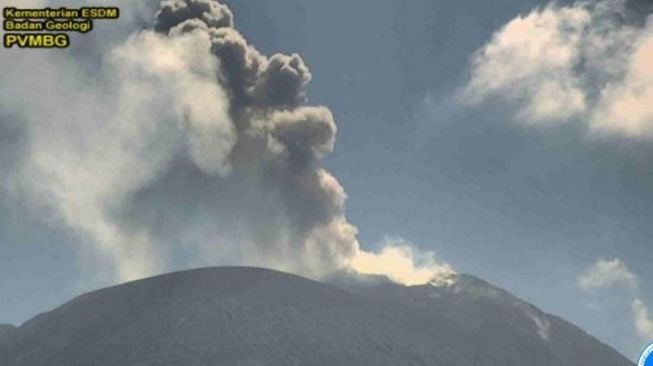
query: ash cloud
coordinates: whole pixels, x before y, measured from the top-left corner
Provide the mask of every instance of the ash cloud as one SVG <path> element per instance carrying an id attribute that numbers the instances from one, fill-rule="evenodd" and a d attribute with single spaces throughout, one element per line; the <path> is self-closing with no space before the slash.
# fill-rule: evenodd
<path id="1" fill-rule="evenodd" d="M 8 82 L 25 91 L 6 99 L 0 108 L 21 115 L 27 122 L 28 147 L 25 160 L 11 175 L 12 184 L 35 208 L 54 213 L 56 224 L 73 229 L 85 251 L 90 248 L 116 280 L 125 281 L 186 266 L 232 264 L 265 266 L 317 278 L 340 269 L 387 275 L 399 282 L 427 281 L 454 271 L 427 253 L 428 261 L 413 262 L 424 255 L 404 246 L 397 251 L 386 245 L 380 255 L 362 250 L 357 239 L 357 229 L 345 216 L 346 193 L 335 177 L 321 166 L 321 160 L 333 150 L 337 129 L 332 112 L 326 107 L 308 105 L 305 89 L 312 75 L 299 54 L 264 56 L 234 28 L 234 17 L 228 6 L 212 0 L 164 0 L 158 10 L 153 30 L 138 31 L 105 53 L 101 75 L 76 73 L 76 59 L 61 54 L 21 53 L 0 60 L 4 71 L 19 70 L 23 64 L 34 65 L 42 74 L 32 78 L 14 77 Z M 29 95 L 44 102 L 35 107 L 18 95 Z M 401 269 L 387 265 L 390 252 L 393 261 L 401 264 Z M 42 85 L 57 86 L 59 92 L 52 93 Z"/>
<path id="2" fill-rule="evenodd" d="M 173 27 L 190 19 L 197 19 L 205 24 L 209 27 L 217 28 L 228 27 L 234 27 L 233 16 L 231 11 L 227 6 L 216 1 L 206 0 L 189 0 L 185 1 L 169 0 L 165 0 L 161 2 L 160 8 L 156 16 L 155 30 L 161 32 L 167 32 Z"/>
<path id="3" fill-rule="evenodd" d="M 163 2 L 154 28 L 171 38 L 200 35 L 209 39 L 211 52 L 221 64 L 219 79 L 229 96 L 230 118 L 238 135 L 229 159 L 237 172 L 226 179 L 238 178 L 258 181 L 260 186 L 252 189 L 263 189 L 265 194 L 275 200 L 275 211 L 287 220 L 284 233 L 266 231 L 266 235 L 255 241 L 275 243 L 271 247 L 281 251 L 277 263 L 283 258 L 291 258 L 302 267 L 289 269 L 312 275 L 321 275 L 326 271 L 344 267 L 347 261 L 358 249 L 355 235 L 357 230 L 344 217 L 345 192 L 332 175 L 319 167 L 320 158 L 332 151 L 336 133 L 336 127 L 333 116 L 327 108 L 301 105 L 305 101 L 304 88 L 312 77 L 300 56 L 276 54 L 269 58 L 260 53 L 233 28 L 233 17 L 227 7 L 209 0 L 201 1 L 180 0 Z M 247 220 L 252 232 L 259 232 L 258 220 Z M 305 258 L 319 257 L 319 263 L 307 263 Z M 249 196 L 257 192 L 243 192 L 238 196 Z M 270 218 L 262 218 L 261 222 L 268 222 Z"/>

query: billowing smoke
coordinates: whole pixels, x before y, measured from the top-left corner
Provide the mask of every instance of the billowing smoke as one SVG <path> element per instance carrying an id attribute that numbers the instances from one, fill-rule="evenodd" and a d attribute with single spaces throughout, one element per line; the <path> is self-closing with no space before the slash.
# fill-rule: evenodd
<path id="1" fill-rule="evenodd" d="M 17 71 L 24 65 L 33 65 L 39 77 L 15 78 L 9 82 L 19 92 L 6 99 L 0 107 L 25 121 L 28 149 L 11 180 L 13 191 L 26 196 L 36 209 L 52 212 L 57 223 L 73 229 L 85 248 L 90 248 L 119 280 L 129 280 L 189 265 L 239 264 L 272 267 L 318 278 L 333 271 L 350 269 L 388 276 L 396 281 L 410 284 L 428 281 L 453 271 L 430 255 L 422 255 L 404 246 L 393 248 L 389 243 L 379 255 L 362 251 L 357 240 L 357 229 L 345 216 L 346 193 L 337 180 L 319 164 L 333 149 L 337 130 L 332 112 L 324 107 L 307 105 L 306 87 L 313 77 L 299 54 L 263 56 L 234 27 L 234 16 L 227 6 L 213 0 L 164 0 L 158 10 L 153 30 L 138 31 L 105 54 L 101 74 L 82 74 L 73 58 L 52 52 L 39 58 L 19 52 L 0 62 L 5 72 Z M 40 104 L 29 104 L 19 95 L 29 95 Z M 429 258 L 416 264 L 415 258 Z"/>

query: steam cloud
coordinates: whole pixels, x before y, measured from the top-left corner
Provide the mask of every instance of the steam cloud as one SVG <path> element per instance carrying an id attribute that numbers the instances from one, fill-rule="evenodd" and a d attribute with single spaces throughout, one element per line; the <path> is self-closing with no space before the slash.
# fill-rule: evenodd
<path id="1" fill-rule="evenodd" d="M 319 165 L 322 158 L 333 150 L 337 128 L 329 108 L 307 105 L 306 87 L 312 76 L 299 54 L 263 56 L 234 27 L 234 16 L 227 6 L 213 0 L 163 0 L 156 15 L 154 29 L 137 32 L 105 54 L 102 76 L 83 74 L 74 59 L 59 53 L 32 55 L 18 52 L 0 61 L 7 74 L 20 69 L 21 65 L 35 65 L 39 78 L 17 77 L 9 82 L 18 92 L 0 102 L 0 110 L 24 119 L 27 150 L 11 177 L 9 189 L 28 198 L 35 208 L 52 212 L 57 221 L 73 230 L 119 281 L 134 279 L 175 268 L 175 258 L 188 258 L 191 265 L 229 264 L 261 265 L 319 278 L 332 271 L 349 269 L 388 276 L 396 281 L 410 284 L 425 282 L 453 271 L 430 254 L 420 254 L 404 245 L 395 248 L 389 243 L 379 255 L 362 250 L 357 240 L 357 229 L 345 217 L 346 192 L 336 179 Z M 28 105 L 20 94 L 42 102 Z"/>

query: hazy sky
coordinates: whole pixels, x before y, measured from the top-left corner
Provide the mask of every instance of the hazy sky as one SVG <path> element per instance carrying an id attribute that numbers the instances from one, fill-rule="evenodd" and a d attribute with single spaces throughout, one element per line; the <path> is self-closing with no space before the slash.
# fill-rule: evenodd
<path id="1" fill-rule="evenodd" d="M 653 269 L 650 265 L 653 231 L 653 111 L 653 75 L 638 69 L 637 56 L 653 67 L 653 48 L 645 42 L 653 32 L 653 24 L 645 25 L 646 0 L 629 4 L 625 15 L 616 20 L 598 10 L 582 12 L 579 6 L 546 10 L 547 2 L 516 0 L 479 1 L 411 0 L 270 0 L 250 1 L 230 0 L 237 28 L 264 54 L 299 52 L 314 76 L 307 92 L 309 103 L 329 106 L 335 117 L 338 133 L 334 152 L 326 158 L 325 165 L 347 191 L 347 218 L 358 227 L 361 246 L 374 251 L 387 238 L 400 238 L 425 251 L 433 251 L 457 271 L 474 274 L 508 290 L 548 312 L 565 317 L 632 358 L 640 351 L 652 326 L 646 310 L 653 307 Z M 36 210 L 11 193 L 0 196 L 0 321 L 17 324 L 103 282 L 78 259 L 87 254 L 74 243 L 80 240 L 72 230 L 50 222 L 51 212 Z M 21 116 L 0 107 L 0 170 L 9 171 L 24 158 Z M 145 16 L 137 24 L 127 15 L 120 21 L 104 23 L 91 34 L 94 40 L 107 31 L 117 42 L 127 34 L 119 27 L 145 27 L 153 21 Z M 87 53 L 88 63 L 79 67 L 93 68 L 98 48 L 83 48 L 82 38 L 69 52 Z M 620 104 L 614 101 L 631 91 L 631 79 L 638 81 L 638 95 Z M 13 89 L 1 85 L 0 98 Z M 18 50 L 1 50 L 2 57 Z M 600 51 L 589 46 L 606 44 Z M 615 67 L 615 73 L 598 71 Z M 627 112 L 643 107 L 640 114 Z M 174 261 L 184 267 L 181 256 Z M 600 2 L 614 8 L 616 3 Z"/>

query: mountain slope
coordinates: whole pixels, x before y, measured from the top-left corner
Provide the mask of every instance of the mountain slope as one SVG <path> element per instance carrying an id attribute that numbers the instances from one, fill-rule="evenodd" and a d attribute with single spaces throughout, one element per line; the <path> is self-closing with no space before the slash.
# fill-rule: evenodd
<path id="1" fill-rule="evenodd" d="M 549 314 L 501 289 L 473 276 L 467 275 L 458 275 L 452 285 L 437 285 L 431 284 L 407 287 L 398 285 L 384 279 L 364 280 L 354 280 L 350 277 L 336 278 L 330 282 L 343 289 L 385 301 L 391 301 L 399 303 L 421 313 L 466 332 L 465 344 L 492 355 L 496 350 L 510 350 L 510 358 L 520 357 L 525 360 L 532 359 L 528 364 L 539 364 L 536 360 L 547 359 L 550 365 L 571 365 L 602 364 L 611 365 L 632 364 L 616 351 L 600 342 L 572 324 L 558 317 Z M 603 361 L 596 360 L 594 355 L 602 355 Z"/>
<path id="2" fill-rule="evenodd" d="M 372 285 L 355 281 L 324 284 L 288 274 L 261 269 L 229 267 L 186 271 L 129 283 L 84 295 L 52 311 L 36 317 L 13 332 L 0 355 L 2 366 L 30 366 L 219 365 L 354 365 L 358 366 L 435 365 L 478 366 L 569 365 L 623 366 L 632 364 L 614 351 L 564 321 L 551 317 L 480 280 L 463 275 L 455 285 L 403 287 L 381 281 Z M 543 324 L 537 325 L 528 311 Z"/>
<path id="3" fill-rule="evenodd" d="M 8 341 L 13 335 L 16 330 L 15 326 L 10 325 L 0 324 L 0 351 L 2 348 L 4 343 L 8 342 Z"/>

